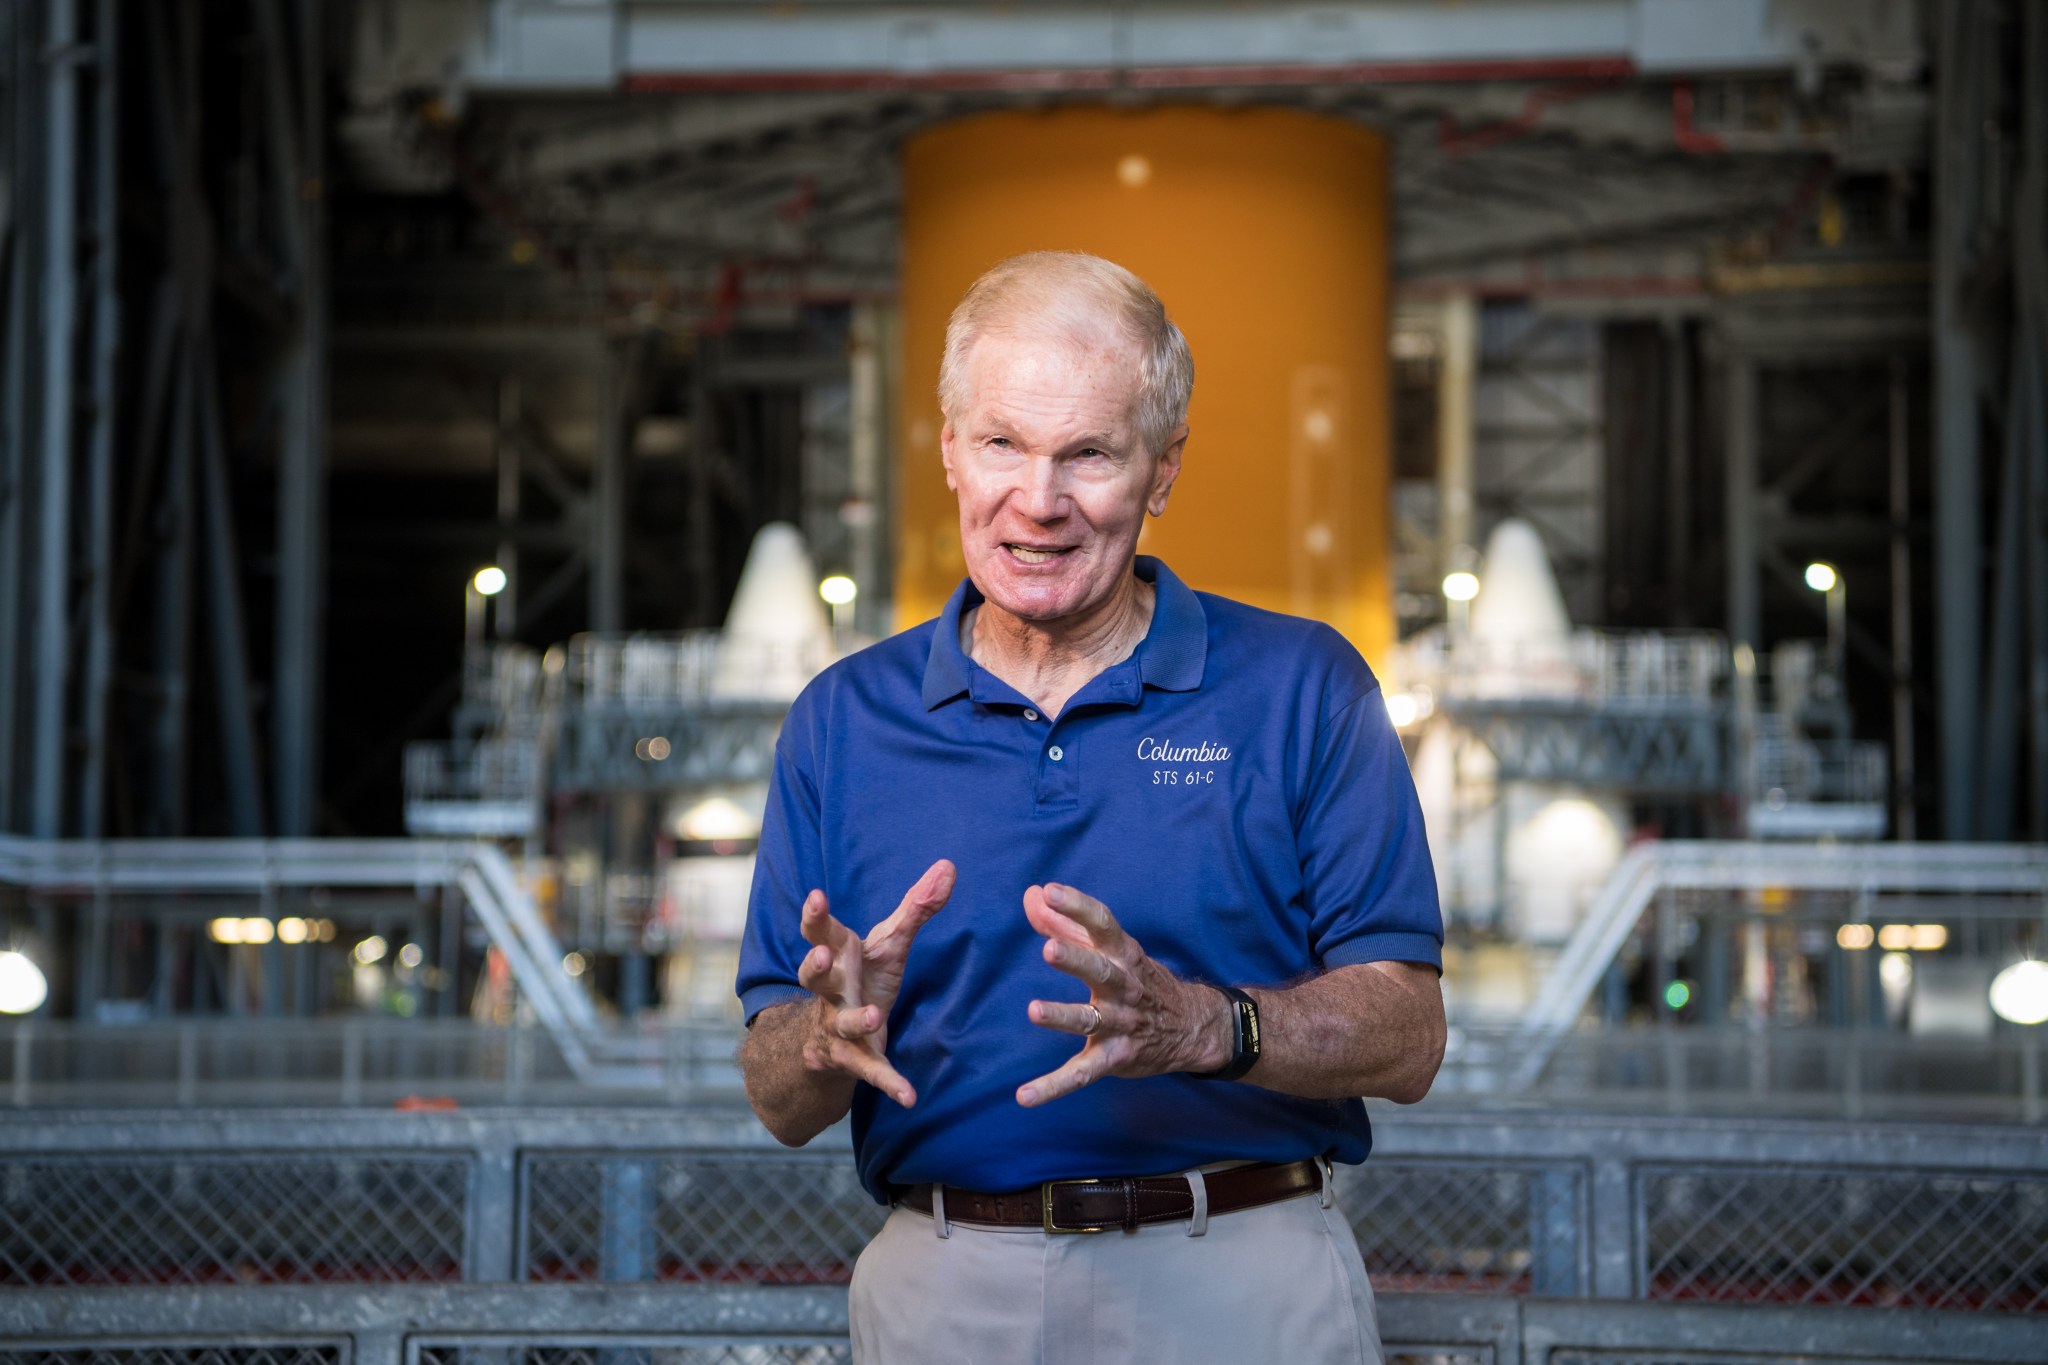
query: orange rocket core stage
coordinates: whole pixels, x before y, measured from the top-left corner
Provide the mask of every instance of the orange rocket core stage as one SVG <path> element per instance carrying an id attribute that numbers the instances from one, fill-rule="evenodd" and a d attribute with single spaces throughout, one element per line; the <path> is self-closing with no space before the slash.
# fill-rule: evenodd
<path id="1" fill-rule="evenodd" d="M 904 151 L 903 352 L 897 423 L 899 510 L 896 595 L 899 627 L 933 617 L 963 573 L 955 508 L 940 466 L 936 380 L 946 318 L 969 284 L 992 263 L 1035 248 L 1086 250 L 1124 264 L 1153 286 L 1191 342 L 1197 376 L 1183 473 L 1166 517 L 1149 523 L 1140 550 L 1162 556 L 1191 586 L 1331 623 L 1375 662 L 1392 646 L 1388 332 L 1387 149 L 1378 134 L 1345 121 L 1283 109 L 1179 107 L 1127 110 L 1088 107 L 994 113 L 945 125 L 914 138 Z"/>

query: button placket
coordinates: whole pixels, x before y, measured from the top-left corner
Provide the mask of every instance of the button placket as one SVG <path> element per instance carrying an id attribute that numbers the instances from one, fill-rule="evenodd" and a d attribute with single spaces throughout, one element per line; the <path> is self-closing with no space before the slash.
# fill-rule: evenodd
<path id="1" fill-rule="evenodd" d="M 1059 722 L 1054 722 L 1041 749 L 1036 786 L 1036 804 L 1041 807 L 1070 806 L 1079 798 L 1078 765 L 1075 754 L 1070 751 L 1073 741 L 1070 733 L 1055 743 L 1051 736 L 1063 728 Z"/>

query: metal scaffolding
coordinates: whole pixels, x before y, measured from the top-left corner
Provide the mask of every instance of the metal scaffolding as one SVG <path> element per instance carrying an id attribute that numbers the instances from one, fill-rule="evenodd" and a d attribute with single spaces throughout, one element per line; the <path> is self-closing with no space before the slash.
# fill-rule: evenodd
<path id="1" fill-rule="evenodd" d="M 310 0 L 257 0 L 240 7 L 53 2 L 9 8 L 2 28 L 8 213 L 5 218 L 4 451 L 0 468 L 0 827 L 41 835 L 311 832 L 319 783 L 326 354 L 321 8 Z M 274 524 L 252 523 L 243 505 L 274 468 Z M 272 598 L 274 629 L 255 629 L 253 603 Z M 267 634 L 276 642 L 267 671 L 251 655 Z M 250 570 L 255 561 L 274 562 L 273 583 Z"/>

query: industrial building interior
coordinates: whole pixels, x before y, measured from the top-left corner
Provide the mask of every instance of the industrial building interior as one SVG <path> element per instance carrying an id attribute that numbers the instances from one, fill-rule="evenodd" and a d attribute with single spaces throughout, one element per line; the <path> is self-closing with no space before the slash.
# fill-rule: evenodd
<path id="1" fill-rule="evenodd" d="M 1421 794 L 1445 917 L 1449 1053 L 1428 1101 L 1373 1108 L 1378 1144 L 1344 1200 L 1374 1273 L 1391 1360 L 2023 1360 L 2048 1350 L 2048 236 L 2048 8 L 2021 0 L 1406 0 L 995 4 L 922 0 L 26 0 L 0 9 L 0 1001 L 0 1361 L 842 1361 L 849 1264 L 876 1221 L 836 1134 L 799 1153 L 773 1148 L 738 1095 L 733 977 L 778 724 L 803 685 L 835 659 L 934 615 L 963 572 L 937 453 L 936 357 L 948 310 L 979 270 L 1020 249 L 1096 250 L 1145 275 L 1190 334 L 1198 371 L 1183 491 L 1143 544 L 1196 586 L 1330 622 L 1371 662 Z"/>

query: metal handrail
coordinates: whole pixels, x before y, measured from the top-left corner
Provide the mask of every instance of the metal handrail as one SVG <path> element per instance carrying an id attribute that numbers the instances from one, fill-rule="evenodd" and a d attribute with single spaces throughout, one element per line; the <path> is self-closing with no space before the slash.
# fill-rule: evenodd
<path id="1" fill-rule="evenodd" d="M 1993 844 L 1826 844 L 1754 841 L 1668 841 L 1639 844 L 1624 855 L 1569 940 L 1524 1015 L 1518 1038 L 1520 1054 L 1511 1087 L 1524 1090 L 1533 1084 L 1561 1038 L 1575 1026 L 1609 964 L 1615 959 L 1658 894 L 1673 890 L 1831 890 L 1863 895 L 1918 892 L 2041 897 L 2048 905 L 2048 846 Z"/>
<path id="2" fill-rule="evenodd" d="M 417 839 L 359 840 L 283 839 L 47 841 L 0 835 L 0 882 L 50 892 L 96 895 L 199 891 L 261 894 L 287 888 L 436 886 L 459 889 L 510 966 L 519 989 L 579 1078 L 609 1084 L 660 1081 L 639 1041 L 617 1037 L 605 1028 L 589 998 L 558 968 L 565 954 L 503 852 L 492 843 Z"/>

